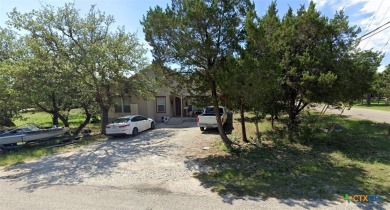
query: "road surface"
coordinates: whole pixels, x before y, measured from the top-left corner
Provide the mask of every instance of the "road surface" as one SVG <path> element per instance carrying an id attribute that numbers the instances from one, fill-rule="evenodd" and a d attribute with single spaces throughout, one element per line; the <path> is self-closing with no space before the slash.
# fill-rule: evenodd
<path id="1" fill-rule="evenodd" d="M 348 117 L 360 119 L 369 120 L 381 123 L 389 123 L 390 125 L 390 112 L 384 111 L 374 110 L 359 108 L 352 107 L 350 110 L 345 109 L 345 110 L 342 115 Z M 326 113 L 335 114 L 340 114 L 341 112 L 340 110 L 328 108 Z M 320 108 L 316 108 L 316 110 L 321 111 Z"/>
<path id="2" fill-rule="evenodd" d="M 328 209 L 357 209 L 369 207 L 380 209 L 390 208 L 390 206 L 376 205 L 371 206 L 322 200 L 302 200 L 267 198 L 237 197 L 226 195 L 222 196 L 202 186 L 199 180 L 193 178 L 193 173 L 208 169 L 192 161 L 197 157 L 206 157 L 213 148 L 204 151 L 202 147 L 209 146 L 217 137 L 217 133 L 202 134 L 196 126 L 188 128 L 161 128 L 142 133 L 137 136 L 123 139 L 110 139 L 99 142 L 70 151 L 45 157 L 39 160 L 7 167 L 0 168 L 0 209 L 84 209 L 193 209 L 307 209 L 311 208 Z"/>

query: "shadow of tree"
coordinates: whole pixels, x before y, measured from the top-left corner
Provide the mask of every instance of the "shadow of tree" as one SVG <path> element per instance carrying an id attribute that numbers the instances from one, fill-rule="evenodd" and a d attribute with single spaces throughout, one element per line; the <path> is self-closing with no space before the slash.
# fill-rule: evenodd
<path id="1" fill-rule="evenodd" d="M 202 133 L 203 134 L 211 134 L 218 135 L 219 133 L 218 128 L 205 128 L 204 132 L 203 130 Z M 233 132 L 234 128 L 232 123 L 229 123 L 224 125 L 224 129 L 226 134 L 231 134 Z"/>
<path id="2" fill-rule="evenodd" d="M 72 185 L 81 183 L 90 178 L 102 176 L 109 177 L 117 173 L 114 169 L 121 163 L 131 162 L 138 158 L 149 155 L 166 156 L 168 151 L 177 146 L 164 142 L 164 139 L 174 135 L 174 131 L 160 129 L 156 129 L 142 133 L 135 137 L 123 138 L 111 138 L 104 142 L 95 145 L 91 145 L 78 151 L 47 156 L 37 161 L 11 166 L 7 168 L 9 175 L 1 176 L 0 179 L 4 179 L 10 182 L 15 182 L 24 181 L 27 183 L 21 190 L 29 192 L 35 191 L 36 189 L 43 188 L 58 184 L 65 185 Z"/>
<path id="3" fill-rule="evenodd" d="M 389 179 L 380 180 L 384 177 L 373 177 L 366 165 L 375 164 L 376 169 L 383 175 L 389 170 L 390 160 L 390 142 L 386 133 L 388 124 L 374 123 L 370 121 L 352 120 L 342 117 L 337 119 L 325 117 L 322 126 L 340 123 L 345 129 L 338 132 L 325 133 L 316 131 L 313 135 L 311 140 L 308 144 L 290 143 L 286 141 L 286 133 L 283 129 L 265 133 L 266 138 L 273 143 L 266 144 L 259 148 L 248 148 L 242 151 L 240 155 L 233 155 L 229 154 L 212 156 L 190 160 L 186 162 L 188 168 L 197 169 L 194 177 L 201 181 L 204 187 L 216 192 L 222 197 L 223 201 L 231 203 L 235 200 L 245 197 L 259 197 L 264 200 L 272 197 L 279 199 L 279 202 L 292 206 L 298 205 L 307 208 L 311 208 L 334 205 L 336 200 L 342 201 L 345 194 L 354 195 L 364 195 L 371 194 L 382 195 L 386 201 L 390 191 L 385 182 Z M 368 204 L 357 204 L 357 208 L 370 209 L 384 209 L 378 202 Z M 334 153 L 342 155 L 342 162 L 334 157 Z M 377 181 L 371 183 L 373 179 Z"/>

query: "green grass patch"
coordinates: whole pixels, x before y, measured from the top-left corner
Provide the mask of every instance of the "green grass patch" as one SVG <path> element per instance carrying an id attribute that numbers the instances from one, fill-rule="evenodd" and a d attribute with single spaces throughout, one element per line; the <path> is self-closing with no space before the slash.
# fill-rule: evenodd
<path id="1" fill-rule="evenodd" d="M 46 127 L 49 127 L 53 125 L 52 120 L 52 115 L 45 112 L 28 112 L 24 113 L 21 113 L 19 117 L 16 117 L 13 121 L 17 127 L 18 126 L 24 125 L 30 123 L 31 123 Z M 80 109 L 74 109 L 69 112 L 68 121 L 69 125 L 72 130 L 74 130 L 85 120 L 85 116 L 82 110 Z M 90 129 L 95 133 L 99 133 L 100 131 L 100 123 L 89 123 L 86 127 L 86 129 Z M 59 119 L 59 126 L 64 126 L 62 122 Z"/>
<path id="2" fill-rule="evenodd" d="M 270 129 L 269 122 L 262 122 L 264 141 L 261 147 L 245 147 L 239 155 L 233 155 L 228 153 L 197 159 L 199 161 L 211 166 L 213 170 L 195 175 L 205 186 L 223 195 L 230 194 L 241 196 L 253 196 L 272 197 L 284 199 L 317 199 L 342 200 L 345 194 L 381 195 L 385 200 L 389 202 L 390 190 L 390 136 L 387 135 L 389 124 L 381 124 L 368 121 L 356 120 L 331 116 L 324 116 L 318 125 L 318 129 L 303 129 L 293 138 L 308 138 L 298 143 L 291 143 L 288 139 L 288 135 L 279 129 L 275 130 Z M 335 123 L 344 128 L 338 131 L 326 132 Z M 303 124 L 308 123 L 306 127 L 318 116 L 314 115 L 304 118 Z M 253 136 L 253 123 L 247 123 L 249 136 Z M 239 136 L 238 132 L 231 134 Z M 235 124 L 236 132 L 238 124 Z"/>
<path id="3" fill-rule="evenodd" d="M 13 123 L 14 122 L 16 126 L 18 126 L 23 125 L 28 123 L 32 123 L 44 126 L 51 126 L 52 124 L 52 115 L 45 112 L 27 112 L 25 113 L 21 113 L 19 117 L 14 119 Z M 74 109 L 69 112 L 68 120 L 70 127 L 76 127 L 80 125 L 84 120 L 85 116 L 82 110 L 80 109 Z M 63 126 L 62 122 L 59 119 L 60 126 Z"/>
<path id="4" fill-rule="evenodd" d="M 372 101 L 370 105 L 362 104 L 358 104 L 353 107 L 360 108 L 375 110 L 384 111 L 389 111 L 390 113 L 390 103 L 388 101 L 384 101 L 382 99 L 379 103 L 375 101 Z"/>

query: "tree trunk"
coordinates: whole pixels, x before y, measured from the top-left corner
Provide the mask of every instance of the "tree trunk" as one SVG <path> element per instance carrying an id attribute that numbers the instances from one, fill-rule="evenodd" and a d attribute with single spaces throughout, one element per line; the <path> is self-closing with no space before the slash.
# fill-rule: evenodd
<path id="1" fill-rule="evenodd" d="M 7 117 L 5 118 L 0 119 L 0 126 L 10 127 L 14 127 L 15 125 L 10 118 Z"/>
<path id="2" fill-rule="evenodd" d="M 294 107 L 290 107 L 288 111 L 288 115 L 289 117 L 287 125 L 288 131 L 289 132 L 293 132 L 296 128 L 296 118 L 297 114 L 296 113 Z"/>
<path id="3" fill-rule="evenodd" d="M 83 107 L 85 112 L 86 117 L 83 123 L 80 125 L 79 126 L 74 133 L 73 136 L 77 136 L 86 125 L 90 122 L 91 116 L 87 107 Z"/>
<path id="4" fill-rule="evenodd" d="M 59 119 L 58 121 L 59 118 L 57 114 L 53 114 L 52 119 L 52 124 L 56 126 L 60 125 L 59 124 Z"/>
<path id="5" fill-rule="evenodd" d="M 108 112 L 110 110 L 102 105 L 101 106 L 101 134 L 106 134 L 106 133 L 105 129 L 108 124 L 109 124 L 108 117 Z"/>
<path id="6" fill-rule="evenodd" d="M 256 131 L 257 141 L 260 145 L 261 143 L 261 134 L 259 126 L 259 112 L 257 111 L 255 111 L 255 123 Z"/>
<path id="7" fill-rule="evenodd" d="M 371 94 L 367 94 L 366 99 L 366 103 L 367 105 L 371 105 Z"/>
<path id="8" fill-rule="evenodd" d="M 53 125 L 58 126 L 59 124 L 59 110 L 57 102 L 56 93 L 53 91 L 51 95 L 52 109 L 53 113 L 52 111 L 52 121 Z"/>
<path id="9" fill-rule="evenodd" d="M 242 139 L 245 143 L 249 143 L 248 138 L 247 140 L 246 129 L 245 122 L 244 109 L 244 105 L 243 100 L 244 99 L 240 98 L 240 115 L 241 119 L 242 135 Z"/>
<path id="10" fill-rule="evenodd" d="M 59 113 L 58 117 L 64 125 L 64 127 L 70 127 L 69 124 L 68 119 L 62 115 L 60 114 Z"/>
<path id="11" fill-rule="evenodd" d="M 223 142 L 229 149 L 233 149 L 232 145 L 233 143 L 227 136 L 222 125 L 221 116 L 219 110 L 218 97 L 216 89 L 216 83 L 215 81 L 211 81 L 211 88 L 213 104 L 215 110 L 217 123 L 219 134 Z"/>

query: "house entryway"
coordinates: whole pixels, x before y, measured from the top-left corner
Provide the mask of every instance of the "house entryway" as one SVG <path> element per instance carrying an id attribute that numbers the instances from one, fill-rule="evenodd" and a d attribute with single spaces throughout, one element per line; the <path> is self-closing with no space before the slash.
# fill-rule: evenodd
<path id="1" fill-rule="evenodd" d="M 181 115 L 181 110 L 182 112 L 181 108 L 182 110 L 181 98 L 177 97 L 175 97 L 175 115 L 176 117 L 180 117 Z"/>

